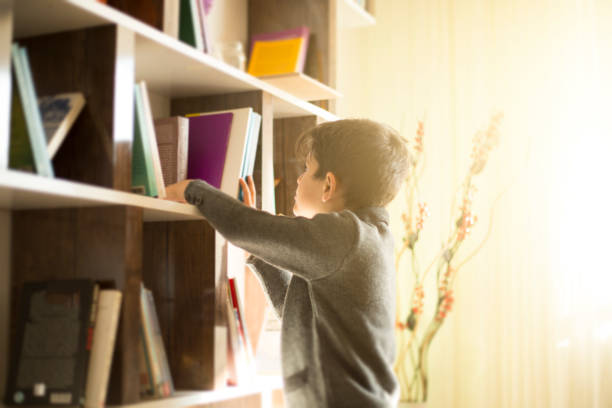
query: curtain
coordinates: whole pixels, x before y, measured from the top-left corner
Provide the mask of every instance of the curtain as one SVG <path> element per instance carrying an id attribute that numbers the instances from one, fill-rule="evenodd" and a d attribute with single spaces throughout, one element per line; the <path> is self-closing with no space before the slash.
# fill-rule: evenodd
<path id="1" fill-rule="evenodd" d="M 412 139 L 419 120 L 424 120 L 425 167 L 420 180 L 420 194 L 429 206 L 430 215 L 425 221 L 419 247 L 421 263 L 428 264 L 451 229 L 453 198 L 469 164 L 473 138 L 495 112 L 503 112 L 500 144 L 490 155 L 488 166 L 474 181 L 478 187 L 473 204 L 479 219 L 458 258 L 464 258 L 484 240 L 484 247 L 458 272 L 453 308 L 430 347 L 428 407 L 612 407 L 612 268 L 609 258 L 612 228 L 612 2 L 608 0 L 379 0 L 375 2 L 376 26 L 339 31 L 338 87 L 345 97 L 337 103 L 337 113 L 344 117 L 367 117 L 388 123 Z M 389 206 L 397 243 L 402 237 L 403 194 Z M 399 304 L 405 310 L 410 307 L 409 279 L 405 270 L 399 270 Z"/>

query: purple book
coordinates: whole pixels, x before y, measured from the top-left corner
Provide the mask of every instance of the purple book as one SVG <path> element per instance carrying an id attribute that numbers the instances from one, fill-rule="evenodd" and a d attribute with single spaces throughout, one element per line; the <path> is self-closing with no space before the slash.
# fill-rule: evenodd
<path id="1" fill-rule="evenodd" d="M 188 161 L 187 178 L 192 179 L 203 179 L 216 188 L 220 188 L 225 162 L 233 117 L 233 113 L 228 113 L 206 114 L 199 116 L 193 116 L 189 117 L 189 128 Z"/>
<path id="2" fill-rule="evenodd" d="M 260 41 L 272 41 L 285 40 L 295 38 L 303 38 L 303 43 L 299 58 L 298 67 L 298 72 L 302 72 L 305 63 L 309 39 L 310 29 L 306 26 L 300 26 L 300 27 L 288 30 L 274 32 L 255 34 L 251 36 L 250 52 L 249 55 L 251 55 L 255 42 Z"/>

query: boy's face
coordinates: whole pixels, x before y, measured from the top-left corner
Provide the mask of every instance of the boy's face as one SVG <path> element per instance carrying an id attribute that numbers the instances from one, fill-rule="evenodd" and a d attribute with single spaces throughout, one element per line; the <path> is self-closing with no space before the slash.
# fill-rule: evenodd
<path id="1" fill-rule="evenodd" d="M 293 209 L 294 215 L 310 218 L 319 213 L 327 212 L 323 198 L 323 194 L 325 190 L 325 178 L 316 179 L 315 174 L 318 170 L 319 164 L 312 155 L 308 155 L 306 162 L 306 167 L 303 173 L 298 177 L 296 193 L 294 198 L 295 202 Z"/>

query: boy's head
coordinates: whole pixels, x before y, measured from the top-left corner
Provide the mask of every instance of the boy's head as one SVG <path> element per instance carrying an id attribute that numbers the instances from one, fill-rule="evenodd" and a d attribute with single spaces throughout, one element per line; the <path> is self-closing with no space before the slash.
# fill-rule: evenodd
<path id="1" fill-rule="evenodd" d="M 296 156 L 306 164 L 305 172 L 299 177 L 295 200 L 294 214 L 311 217 L 318 213 L 374 206 L 385 206 L 394 198 L 406 176 L 410 160 L 405 140 L 393 129 L 385 125 L 367 119 L 347 119 L 321 124 L 304 132 L 299 138 L 296 145 Z"/>

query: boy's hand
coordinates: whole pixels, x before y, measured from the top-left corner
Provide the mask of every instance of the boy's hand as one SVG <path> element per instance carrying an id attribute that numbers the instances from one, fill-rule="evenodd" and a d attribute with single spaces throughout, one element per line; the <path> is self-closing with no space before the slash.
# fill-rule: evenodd
<path id="1" fill-rule="evenodd" d="M 184 196 L 185 190 L 190 182 L 194 180 L 187 179 L 171 185 L 166 186 L 166 200 L 177 201 L 177 202 L 186 203 L 185 197 Z"/>
<path id="2" fill-rule="evenodd" d="M 253 208 L 256 208 L 256 191 L 254 183 L 252 176 L 247 176 L 247 180 L 240 178 L 239 181 L 240 185 L 243 195 L 244 204 Z"/>

